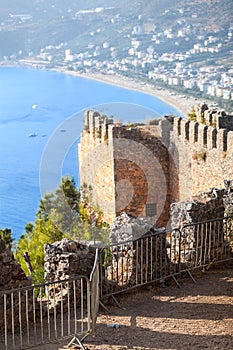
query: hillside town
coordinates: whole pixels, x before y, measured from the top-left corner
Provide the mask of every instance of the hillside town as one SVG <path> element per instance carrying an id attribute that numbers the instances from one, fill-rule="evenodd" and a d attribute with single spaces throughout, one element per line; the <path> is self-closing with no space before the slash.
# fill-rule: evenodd
<path id="1" fill-rule="evenodd" d="M 206 96 L 215 99 L 219 98 L 228 101 L 233 101 L 233 78 L 232 57 L 233 26 L 231 21 L 224 19 L 221 24 L 217 23 L 213 19 L 201 25 L 198 20 L 203 5 L 199 4 L 194 11 L 190 6 L 173 9 L 166 8 L 159 14 L 157 22 L 152 16 L 134 15 L 132 22 L 126 21 L 125 15 L 116 7 L 96 7 L 77 11 L 70 6 L 63 15 L 59 17 L 59 23 L 66 23 L 70 20 L 70 26 L 80 26 L 81 30 L 89 23 L 91 27 L 74 39 L 70 40 L 64 36 L 61 42 L 55 24 L 53 35 L 48 37 L 46 44 L 34 42 L 32 38 L 28 38 L 26 44 L 16 52 L 0 57 L 3 63 L 16 61 L 22 64 L 28 64 L 38 67 L 57 68 L 61 67 L 81 73 L 99 73 L 113 75 L 119 74 L 143 81 L 149 84 L 159 84 L 169 87 L 178 87 L 185 92 L 191 93 L 195 91 L 197 97 Z M 36 16 L 29 13 L 15 13 L 4 17 L 0 24 L 0 32 L 5 33 L 10 28 L 23 29 L 33 26 Z M 51 17 L 51 13 L 47 11 L 47 15 Z M 53 6 L 50 10 L 56 10 Z"/>

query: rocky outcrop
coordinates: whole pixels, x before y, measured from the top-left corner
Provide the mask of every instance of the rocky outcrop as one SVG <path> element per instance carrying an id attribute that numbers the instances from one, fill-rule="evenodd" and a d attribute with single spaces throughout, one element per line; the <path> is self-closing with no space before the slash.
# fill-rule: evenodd
<path id="1" fill-rule="evenodd" d="M 0 238 L 0 267 L 1 265 L 0 272 L 0 291 L 3 290 L 14 289 L 19 287 L 31 285 L 31 279 L 27 277 L 19 264 L 14 258 L 13 254 L 11 250 L 6 248 L 5 242 Z"/>
<path id="2" fill-rule="evenodd" d="M 4 329 L 5 315 L 9 321 L 7 325 L 9 331 L 10 330 L 12 319 L 12 308 L 14 311 L 14 320 L 16 327 L 18 326 L 19 298 L 17 297 L 11 298 L 11 294 L 5 294 L 5 299 L 1 292 L 14 289 L 21 287 L 30 286 L 32 283 L 31 278 L 26 276 L 18 262 L 14 258 L 13 254 L 11 250 L 6 248 L 5 242 L 0 238 L 0 306 L 0 335 Z M 26 308 L 25 299 L 22 297 L 20 304 L 21 312 L 22 316 L 26 314 L 25 312 Z M 23 325 L 25 322 L 25 318 L 24 317 L 20 318 Z M 31 295 L 28 295 L 28 301 L 31 297 Z"/>

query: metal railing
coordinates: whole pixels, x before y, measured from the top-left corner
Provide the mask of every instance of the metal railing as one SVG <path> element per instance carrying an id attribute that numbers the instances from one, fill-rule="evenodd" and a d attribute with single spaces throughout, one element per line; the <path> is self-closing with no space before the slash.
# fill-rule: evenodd
<path id="1" fill-rule="evenodd" d="M 0 349 L 9 350 L 24 349 L 68 338 L 72 338 L 69 345 L 77 343 L 83 349 L 82 341 L 93 331 L 96 319 L 99 294 L 95 291 L 98 289 L 98 266 L 97 262 L 98 254 L 96 250 L 96 256 L 90 279 L 84 276 L 75 276 L 68 279 L 30 286 L 9 290 L 0 291 L 0 306 L 3 312 L 3 327 L 0 327 L 1 339 L 5 339 L 0 344 Z M 93 291 L 94 299 L 93 298 L 91 290 Z"/>
<path id="2" fill-rule="evenodd" d="M 176 229 L 165 230 L 161 230 L 136 240 L 131 240 L 106 246 L 100 251 L 100 299 L 102 300 L 107 297 L 133 289 L 151 283 L 164 280 L 171 277 L 178 283 L 175 277 L 183 272 L 187 272 L 191 275 L 190 271 L 196 269 L 205 267 L 214 263 L 219 263 L 233 258 L 233 217 L 226 217 L 217 219 L 188 224 Z"/>
<path id="3" fill-rule="evenodd" d="M 120 293 L 171 277 L 178 283 L 175 276 L 187 271 L 192 278 L 190 271 L 221 262 L 233 259 L 233 216 L 195 223 L 187 224 L 178 229 L 160 230 L 137 239 L 110 245 L 96 251 L 95 261 L 90 277 L 77 276 L 64 280 L 10 290 L 0 291 L 0 312 L 3 316 L 3 327 L 0 326 L 0 348 L 6 350 L 24 349 L 68 338 L 72 338 L 68 346 L 77 343 L 83 349 L 82 341 L 94 330 L 100 301 L 110 296 Z"/>
<path id="4" fill-rule="evenodd" d="M 198 268 L 205 267 L 215 263 L 218 263 L 233 259 L 233 215 L 228 217 L 220 218 L 185 225 L 179 230 L 180 234 L 179 241 L 179 265 L 180 263 L 179 271 L 187 270 L 192 270 Z"/>

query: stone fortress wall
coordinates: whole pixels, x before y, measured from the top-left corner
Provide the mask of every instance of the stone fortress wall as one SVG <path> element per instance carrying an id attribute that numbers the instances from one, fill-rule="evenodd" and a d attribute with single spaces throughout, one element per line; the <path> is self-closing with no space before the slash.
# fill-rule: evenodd
<path id="1" fill-rule="evenodd" d="M 170 142 L 169 149 L 176 161 L 178 171 L 179 183 L 179 200 L 185 200 L 189 199 L 200 191 L 207 191 L 211 188 L 223 188 L 223 182 L 227 179 L 233 179 L 233 116 L 228 116 L 222 111 L 214 109 L 210 109 L 205 105 L 198 107 L 196 113 L 197 117 L 197 121 L 189 121 L 186 119 L 174 118 L 173 125 L 170 135 Z"/>
<path id="2" fill-rule="evenodd" d="M 106 221 L 110 222 L 123 211 L 137 217 L 148 216 L 159 227 L 166 226 L 169 220 L 170 204 L 178 201 L 191 200 L 199 191 L 207 191 L 211 188 L 222 188 L 224 180 L 233 178 L 233 116 L 226 115 L 224 111 L 210 108 L 205 104 L 199 106 L 195 112 L 195 121 L 190 121 L 186 118 L 180 118 L 171 116 L 149 122 L 144 125 L 118 125 L 111 119 L 101 115 L 95 111 L 86 111 L 85 116 L 84 127 L 79 147 L 80 175 L 81 184 L 91 185 L 93 189 L 93 202 L 98 205 L 103 212 Z"/>

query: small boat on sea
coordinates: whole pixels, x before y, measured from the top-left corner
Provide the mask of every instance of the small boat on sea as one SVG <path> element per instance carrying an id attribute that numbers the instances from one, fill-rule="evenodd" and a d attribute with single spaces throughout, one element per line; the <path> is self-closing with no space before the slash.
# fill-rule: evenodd
<path id="1" fill-rule="evenodd" d="M 31 137 L 37 137 L 39 135 L 35 133 L 31 133 L 26 136 Z"/>

